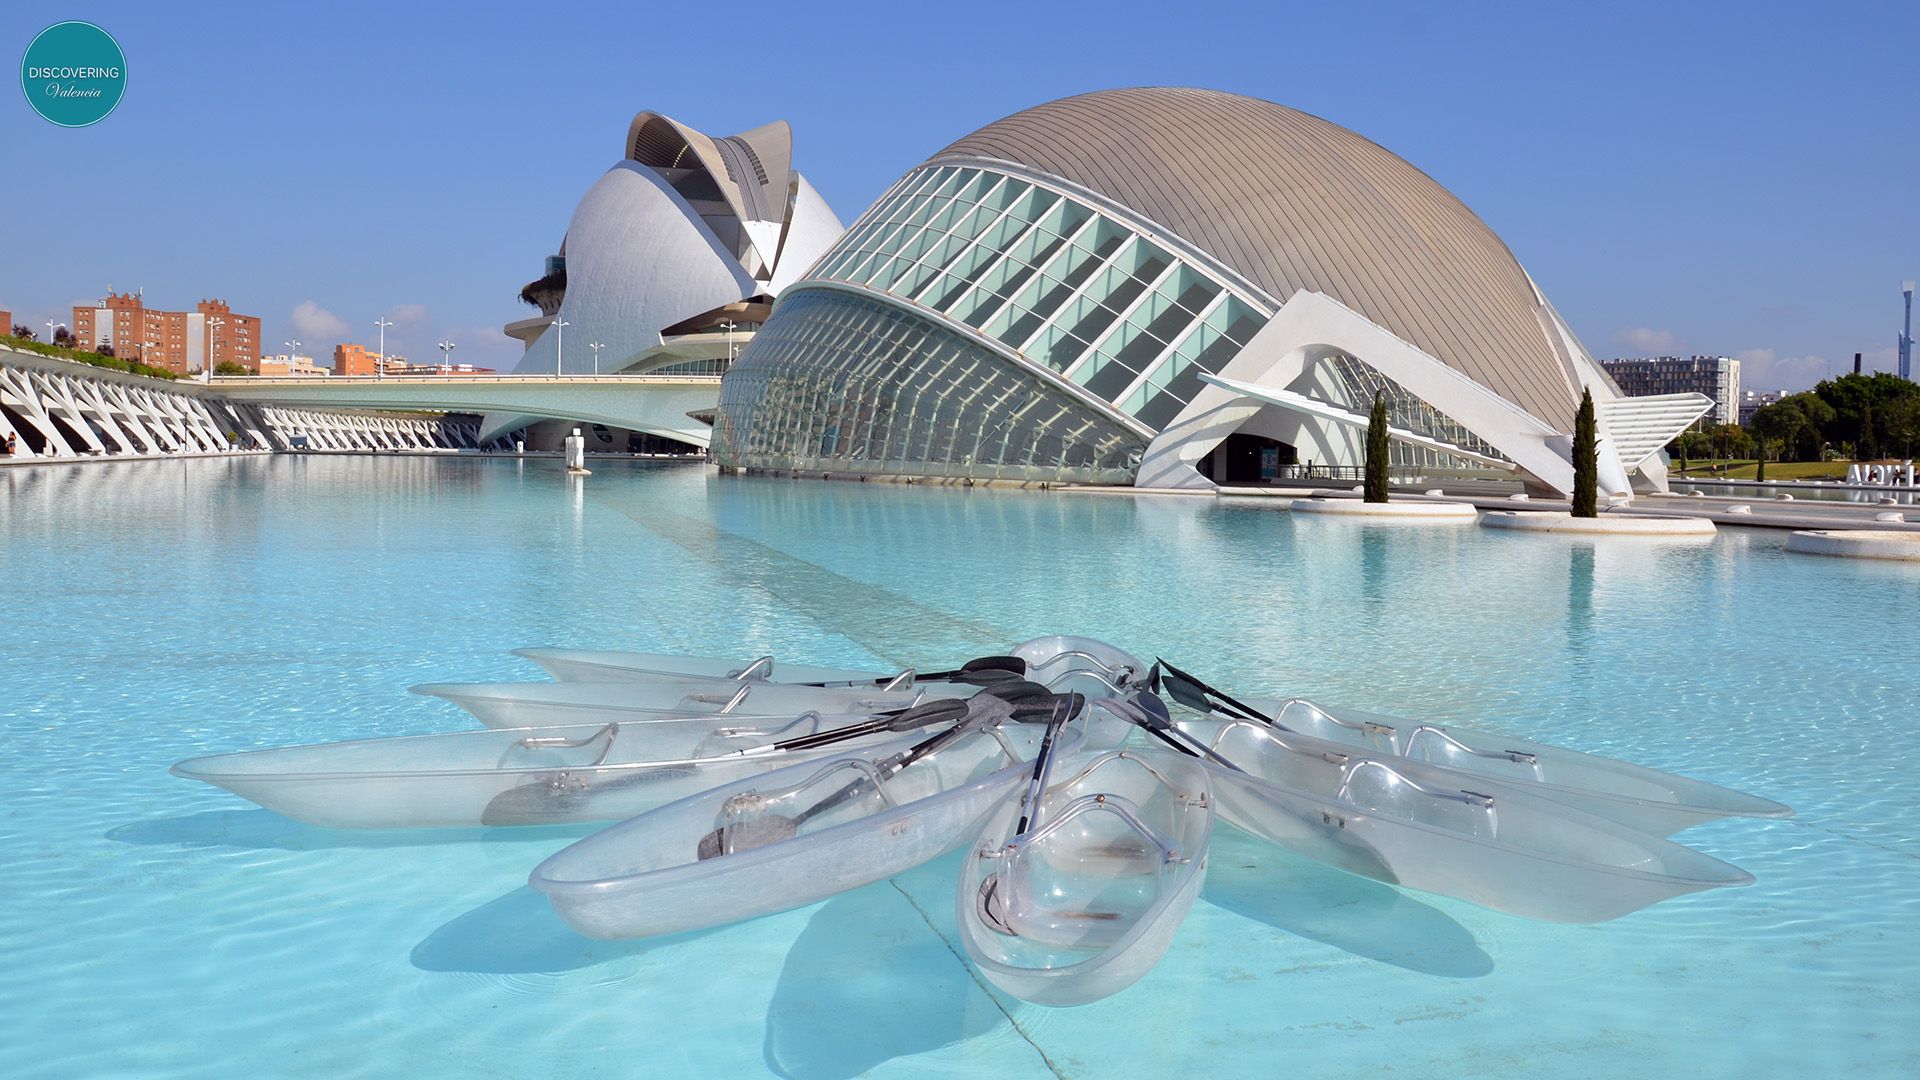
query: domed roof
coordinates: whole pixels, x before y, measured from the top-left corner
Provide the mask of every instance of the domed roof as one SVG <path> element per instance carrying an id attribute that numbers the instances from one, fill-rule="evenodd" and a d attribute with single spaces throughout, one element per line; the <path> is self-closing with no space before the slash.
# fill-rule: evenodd
<path id="1" fill-rule="evenodd" d="M 1182 88 L 1133 88 L 1090 93 L 1042 104 L 995 122 L 951 144 L 930 161 L 972 158 L 1010 162 L 1071 182 L 1128 208 L 1225 264 L 1282 303 L 1300 288 L 1326 293 L 1549 423 L 1568 429 L 1580 383 L 1551 335 L 1554 318 L 1505 244 L 1459 200 L 1410 163 L 1338 125 L 1278 104 L 1223 92 Z"/>

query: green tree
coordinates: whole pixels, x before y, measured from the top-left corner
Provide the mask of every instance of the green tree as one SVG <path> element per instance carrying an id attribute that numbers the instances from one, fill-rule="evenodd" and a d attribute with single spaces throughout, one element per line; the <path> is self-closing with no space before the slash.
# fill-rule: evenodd
<path id="1" fill-rule="evenodd" d="M 1366 455 L 1363 500 L 1370 503 L 1388 503 L 1389 444 L 1386 406 L 1382 395 L 1377 391 L 1370 414 L 1366 440 Z"/>
<path id="2" fill-rule="evenodd" d="M 1837 411 L 1814 392 L 1804 392 L 1785 397 L 1780 401 L 1757 410 L 1749 422 L 1753 432 L 1779 446 L 1782 460 L 1795 461 L 1814 461 L 1820 459 L 1822 442 L 1831 440 L 1826 430 L 1837 423 Z"/>
<path id="3" fill-rule="evenodd" d="M 1755 438 L 1756 458 L 1756 469 L 1755 478 L 1756 482 L 1764 481 L 1767 450 L 1767 441 L 1763 438 Z"/>
<path id="4" fill-rule="evenodd" d="M 1808 396 L 1816 398 L 1832 412 L 1827 418 L 1814 417 L 1820 429 L 1819 441 L 1835 444 L 1851 443 L 1860 457 L 1874 457 L 1890 448 L 1888 444 L 1898 440 L 1886 423 L 1887 419 L 1902 408 L 1901 403 L 1920 397 L 1920 386 L 1887 372 L 1875 372 L 1870 374 L 1849 374 L 1820 382 Z"/>
<path id="5" fill-rule="evenodd" d="M 1912 458 L 1914 451 L 1914 444 L 1920 440 L 1920 395 L 1911 395 L 1893 401 L 1886 406 L 1884 423 L 1887 440 L 1886 450 L 1897 451 L 1902 458 Z"/>
<path id="6" fill-rule="evenodd" d="M 1597 518 L 1597 427 L 1595 409 L 1590 390 L 1583 391 L 1583 397 L 1577 413 L 1572 448 L 1574 472 L 1572 499 L 1572 515 L 1578 518 Z"/>
<path id="7" fill-rule="evenodd" d="M 236 362 L 223 360 L 217 363 L 214 369 L 215 375 L 230 376 L 245 376 L 251 374 L 251 370 L 244 365 Z"/>
<path id="8" fill-rule="evenodd" d="M 23 324 L 14 324 L 11 329 L 12 336 L 16 338 L 31 341 L 36 339 L 36 334 L 32 329 Z"/>

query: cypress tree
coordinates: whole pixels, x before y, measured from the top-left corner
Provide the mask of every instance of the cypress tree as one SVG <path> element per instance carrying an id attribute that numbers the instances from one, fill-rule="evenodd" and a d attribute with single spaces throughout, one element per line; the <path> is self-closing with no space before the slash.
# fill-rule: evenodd
<path id="1" fill-rule="evenodd" d="M 1594 403 L 1589 390 L 1583 392 L 1583 398 L 1577 413 L 1572 447 L 1574 472 L 1574 485 L 1572 495 L 1572 513 L 1574 517 L 1589 518 L 1597 517 L 1597 429 Z"/>
<path id="2" fill-rule="evenodd" d="M 1765 480 L 1766 447 L 1766 439 L 1756 439 L 1756 472 L 1755 479 L 1757 483 Z"/>
<path id="3" fill-rule="evenodd" d="M 1386 407 L 1383 396 L 1377 392 L 1372 407 L 1367 432 L 1363 500 L 1370 503 L 1385 503 L 1389 502 L 1388 487 L 1388 464 L 1389 454 Z"/>

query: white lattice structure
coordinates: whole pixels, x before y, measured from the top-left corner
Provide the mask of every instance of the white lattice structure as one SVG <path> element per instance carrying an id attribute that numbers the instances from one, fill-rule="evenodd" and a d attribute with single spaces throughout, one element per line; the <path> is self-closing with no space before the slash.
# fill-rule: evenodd
<path id="1" fill-rule="evenodd" d="M 248 453 L 294 450 L 331 452 L 480 450 L 478 417 L 415 415 L 281 406 L 233 401 L 201 383 L 166 382 L 0 347 L 0 440 L 14 439 L 14 460 L 113 458 Z M 500 448 L 510 445 L 505 438 L 484 445 Z"/>
<path id="2" fill-rule="evenodd" d="M 0 437 L 14 436 L 16 458 L 44 458 L 224 453 L 248 444 L 266 450 L 262 434 L 230 410 L 167 387 L 155 380 L 121 377 L 104 369 L 99 376 L 64 370 L 82 365 L 33 364 L 18 353 L 0 355 Z M 229 432 L 241 437 L 230 442 Z"/>
<path id="3" fill-rule="evenodd" d="M 478 420 L 443 417 L 395 416 L 367 413 L 261 406 L 258 412 L 277 442 L 291 449 L 344 452 L 364 452 L 368 450 L 451 450 L 480 448 Z"/>

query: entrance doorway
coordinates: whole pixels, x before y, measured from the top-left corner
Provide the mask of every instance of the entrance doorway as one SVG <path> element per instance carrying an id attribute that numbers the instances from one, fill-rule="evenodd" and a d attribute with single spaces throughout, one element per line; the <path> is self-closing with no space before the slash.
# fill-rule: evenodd
<path id="1" fill-rule="evenodd" d="M 1275 482 L 1285 468 L 1299 464 L 1297 450 L 1293 445 L 1262 436 L 1237 432 L 1225 439 L 1199 463 L 1200 474 L 1219 484 L 1254 484 Z"/>

